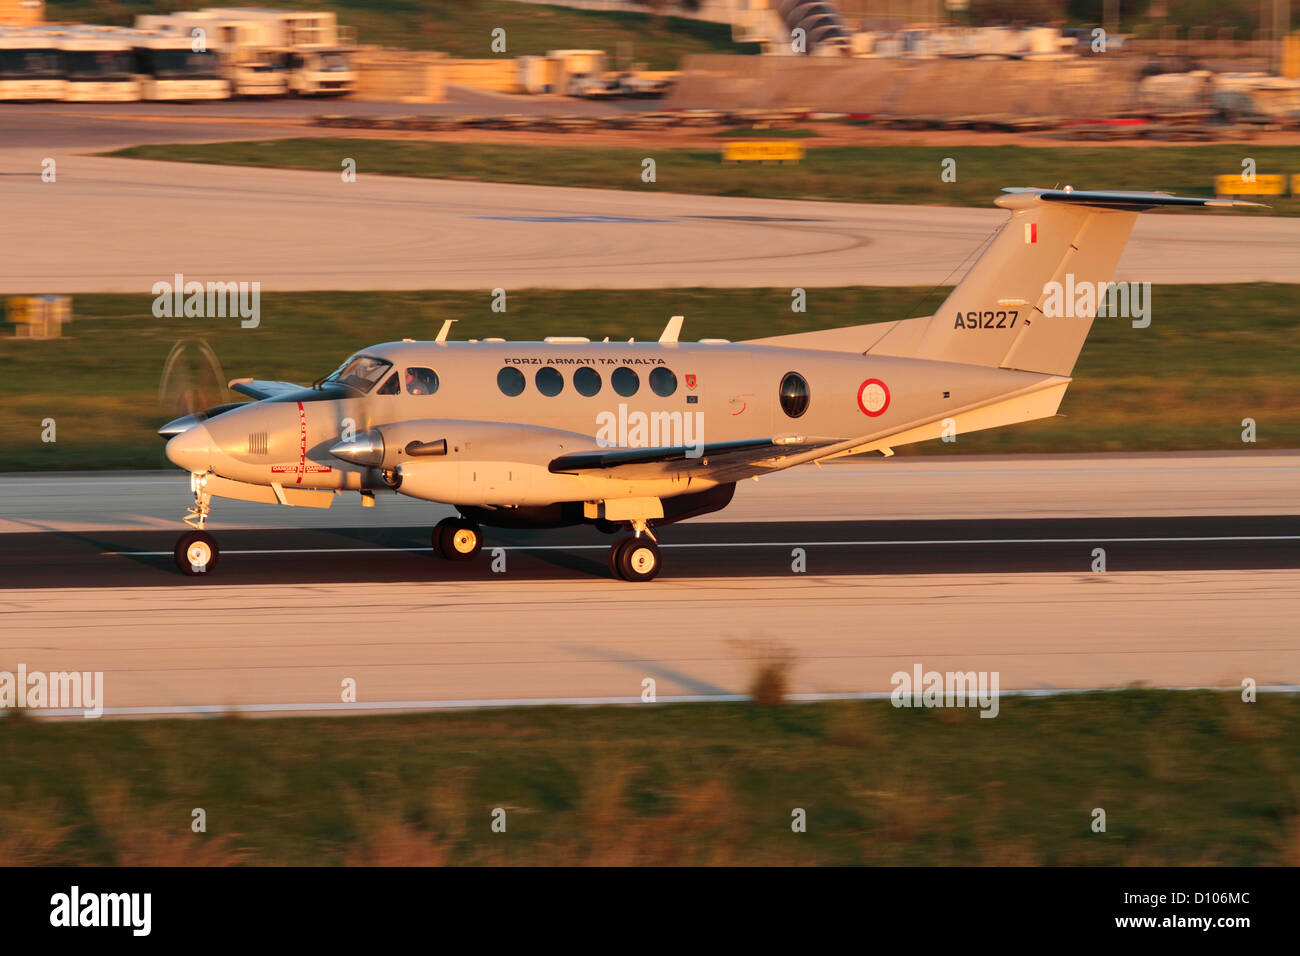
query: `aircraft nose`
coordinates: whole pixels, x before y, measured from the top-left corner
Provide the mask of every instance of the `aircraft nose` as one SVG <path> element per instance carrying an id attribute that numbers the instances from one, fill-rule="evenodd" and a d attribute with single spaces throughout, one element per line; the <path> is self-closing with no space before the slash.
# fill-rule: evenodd
<path id="1" fill-rule="evenodd" d="M 168 459 L 178 466 L 192 472 L 206 472 L 210 469 L 213 446 L 212 436 L 205 424 L 198 424 L 171 438 L 168 442 L 165 449 Z"/>

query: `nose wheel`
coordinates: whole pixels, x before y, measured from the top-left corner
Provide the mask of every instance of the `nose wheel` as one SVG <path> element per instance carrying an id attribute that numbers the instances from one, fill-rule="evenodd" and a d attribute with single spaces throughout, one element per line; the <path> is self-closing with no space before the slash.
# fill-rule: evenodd
<path id="1" fill-rule="evenodd" d="M 628 581 L 650 581 L 658 575 L 662 563 L 657 545 L 647 534 L 639 537 L 632 536 L 626 537 L 615 543 L 610 552 L 610 567 L 613 575 Z"/>
<path id="2" fill-rule="evenodd" d="M 436 554 L 450 560 L 469 560 L 478 554 L 482 546 L 482 534 L 478 525 L 463 518 L 446 518 L 439 522 L 432 532 L 432 546 Z"/>
<path id="3" fill-rule="evenodd" d="M 205 531 L 194 530 L 186 533 L 179 540 L 175 548 L 174 555 L 178 567 L 185 575 L 196 576 L 210 572 L 216 565 L 219 555 L 219 549 L 213 537 Z"/>

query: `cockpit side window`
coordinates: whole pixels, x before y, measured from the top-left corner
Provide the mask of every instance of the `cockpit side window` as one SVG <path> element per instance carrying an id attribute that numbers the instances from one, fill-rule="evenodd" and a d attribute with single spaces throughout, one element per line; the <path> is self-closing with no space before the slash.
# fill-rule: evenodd
<path id="1" fill-rule="evenodd" d="M 405 384 L 407 393 L 413 395 L 433 395 L 439 387 L 439 378 L 433 369 L 422 367 L 408 367 L 405 371 Z"/>
<path id="2" fill-rule="evenodd" d="M 400 387 L 399 374 L 394 371 L 377 391 L 378 395 L 395 395 L 400 393 Z"/>

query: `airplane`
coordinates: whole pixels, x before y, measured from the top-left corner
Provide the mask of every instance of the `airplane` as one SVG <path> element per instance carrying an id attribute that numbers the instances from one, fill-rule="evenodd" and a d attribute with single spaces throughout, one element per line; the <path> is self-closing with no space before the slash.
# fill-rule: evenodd
<path id="1" fill-rule="evenodd" d="M 433 341 L 402 340 L 364 348 L 310 386 L 244 378 L 229 385 L 253 401 L 222 405 L 174 420 L 160 429 L 170 461 L 190 472 L 194 500 L 175 550 L 177 566 L 186 575 L 208 574 L 217 566 L 219 546 L 206 529 L 213 497 L 324 508 L 341 492 L 357 492 L 368 507 L 381 489 L 456 507 L 459 516 L 442 520 L 432 531 L 433 551 L 451 561 L 471 560 L 483 545 L 483 526 L 542 529 L 584 524 L 621 535 L 608 552 L 611 575 L 629 581 L 650 581 L 662 570 L 657 537 L 662 526 L 726 508 L 740 482 L 804 464 L 872 451 L 890 457 L 900 445 L 1054 416 L 1102 296 L 1085 297 L 1074 311 L 1045 308 L 1053 284 L 1106 289 L 1139 212 L 1155 208 L 1256 206 L 1239 200 L 1180 197 L 1164 192 L 1086 191 L 1009 187 L 994 202 L 1010 216 L 934 315 L 730 343 L 724 340 L 679 341 L 683 317 L 672 316 L 658 342 L 596 342 L 574 337 L 549 337 L 540 342 L 448 341 L 449 319 Z"/>

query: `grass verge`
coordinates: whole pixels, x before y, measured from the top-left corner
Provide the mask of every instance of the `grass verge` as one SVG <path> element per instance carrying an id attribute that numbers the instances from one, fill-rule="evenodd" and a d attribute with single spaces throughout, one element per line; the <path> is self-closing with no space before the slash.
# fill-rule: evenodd
<path id="1" fill-rule="evenodd" d="M 550 708 L 353 718 L 173 721 L 0 721 L 0 856 L 9 864 L 789 864 L 1300 865 L 1300 698 L 1271 696 L 1247 705 L 1236 694 L 1136 690 L 1110 694 L 1005 700 L 996 720 L 969 709 L 903 710 L 882 701 L 769 706 L 727 704 L 577 709 Z M 192 811 L 206 810 L 207 834 L 191 833 Z M 506 810 L 506 833 L 490 830 L 493 809 Z M 1106 810 L 1107 832 L 1092 832 L 1093 809 Z M 795 808 L 807 813 L 807 833 L 790 830 Z"/>

